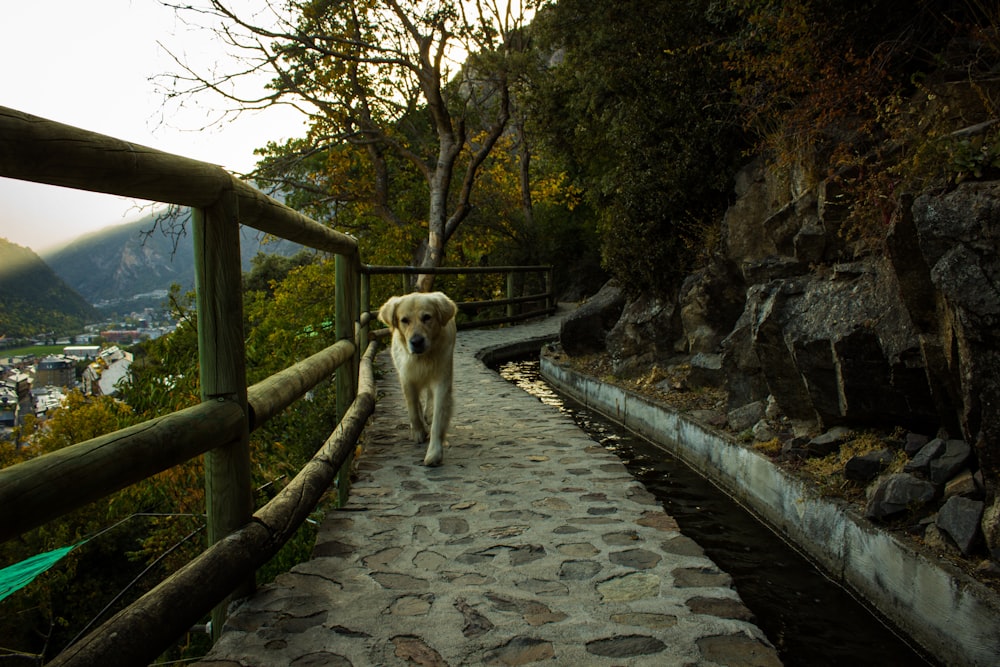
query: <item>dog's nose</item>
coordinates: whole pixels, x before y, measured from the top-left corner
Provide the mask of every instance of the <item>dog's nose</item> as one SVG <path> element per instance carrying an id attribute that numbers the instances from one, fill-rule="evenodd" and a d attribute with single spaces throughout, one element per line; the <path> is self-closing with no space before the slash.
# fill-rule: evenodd
<path id="1" fill-rule="evenodd" d="M 411 352 L 416 354 L 420 354 L 425 351 L 426 345 L 426 340 L 424 336 L 420 334 L 417 334 L 410 338 L 409 344 Z"/>

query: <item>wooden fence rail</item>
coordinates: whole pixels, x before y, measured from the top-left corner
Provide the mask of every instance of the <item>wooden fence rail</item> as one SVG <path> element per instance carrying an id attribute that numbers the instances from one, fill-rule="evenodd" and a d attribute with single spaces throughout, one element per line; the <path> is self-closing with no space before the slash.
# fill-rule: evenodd
<path id="1" fill-rule="evenodd" d="M 224 192 L 232 190 L 238 199 L 240 223 L 270 234 L 330 253 L 352 255 L 357 253 L 357 241 L 353 237 L 333 230 L 291 209 L 231 175 L 221 167 L 109 137 L 0 106 L 0 176 L 22 180 L 199 208 L 211 207 L 220 200 Z"/>
<path id="2" fill-rule="evenodd" d="M 362 362 L 358 396 L 334 432 L 315 456 L 279 494 L 254 514 L 252 520 L 209 548 L 137 601 L 59 655 L 49 664 L 53 667 L 91 667 L 95 665 L 148 665 L 160 652 L 190 628 L 192 619 L 200 618 L 240 583 L 244 572 L 256 570 L 275 554 L 313 510 L 355 447 L 362 430 L 375 405 L 375 388 L 372 360 L 378 344 L 372 342 Z"/>
<path id="3" fill-rule="evenodd" d="M 552 279 L 553 266 L 548 265 L 468 267 L 439 267 L 433 268 L 406 266 L 365 265 L 360 268 L 365 286 L 370 275 L 454 275 L 507 274 L 507 293 L 505 299 L 466 301 L 457 304 L 461 311 L 472 314 L 483 308 L 507 305 L 506 317 L 460 323 L 459 328 L 483 327 L 515 322 L 549 314 L 555 312 L 555 302 Z M 543 276 L 544 292 L 528 295 L 515 295 L 516 284 L 513 278 L 516 274 L 539 273 Z M 526 303 L 542 303 L 544 307 L 525 313 L 517 313 L 513 306 Z"/>
<path id="4" fill-rule="evenodd" d="M 554 311 L 550 266 L 477 267 L 469 269 L 370 266 L 361 263 L 356 240 L 296 212 L 229 174 L 222 167 L 151 149 L 0 106 L 0 177 L 17 179 L 192 207 L 198 316 L 199 364 L 203 403 L 0 470 L 0 541 L 5 541 L 91 502 L 204 453 L 206 460 L 206 515 L 209 528 L 209 548 L 137 601 L 56 657 L 54 665 L 143 664 L 150 662 L 213 608 L 213 632 L 221 632 L 227 597 L 250 593 L 254 574 L 292 536 L 339 473 L 341 494 L 345 493 L 347 465 L 375 402 L 372 360 L 377 345 L 369 345 L 370 275 L 506 273 L 508 298 L 459 304 L 467 310 L 506 305 L 507 317 L 476 321 L 463 326 L 484 326 L 518 321 Z M 239 256 L 239 224 L 336 255 L 335 344 L 247 388 Z M 251 502 L 249 434 L 330 376 L 335 375 L 338 425 L 320 451 L 272 501 L 254 513 Z M 542 272 L 546 291 L 531 295 L 515 295 L 513 275 Z M 527 313 L 514 313 L 515 305 L 544 301 L 544 307 Z"/>
<path id="5" fill-rule="evenodd" d="M 205 403 L 52 452 L 0 470 L 0 541 L 5 541 L 93 501 L 186 461 L 232 439 L 245 420 L 245 415 L 236 405 L 222 401 Z"/>

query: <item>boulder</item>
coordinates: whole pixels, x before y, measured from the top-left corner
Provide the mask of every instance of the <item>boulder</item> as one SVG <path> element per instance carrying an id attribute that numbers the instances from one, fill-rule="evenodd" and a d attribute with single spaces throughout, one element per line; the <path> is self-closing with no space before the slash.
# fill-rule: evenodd
<path id="1" fill-rule="evenodd" d="M 921 434 L 910 432 L 906 434 L 903 447 L 904 451 L 909 458 L 913 458 L 923 447 L 929 440 L 928 436 Z"/>
<path id="2" fill-rule="evenodd" d="M 959 496 L 955 496 L 946 501 L 937 515 L 935 525 L 952 539 L 965 556 L 970 555 L 979 543 L 982 537 L 980 526 L 984 511 L 984 505 L 983 501 L 973 500 Z"/>
<path id="3" fill-rule="evenodd" d="M 779 434 L 775 426 L 765 419 L 762 419 L 755 424 L 754 424 L 751 430 L 753 437 L 756 442 L 766 442 L 777 438 Z"/>
<path id="4" fill-rule="evenodd" d="M 955 496 L 961 496 L 975 500 L 981 500 L 983 497 L 983 489 L 970 469 L 965 469 L 954 476 L 946 483 L 944 491 L 944 497 L 949 498 Z"/>
<path id="5" fill-rule="evenodd" d="M 906 473 L 897 473 L 888 476 L 877 483 L 866 505 L 865 514 L 869 519 L 882 520 L 887 519 L 912 509 L 924 506 L 932 501 L 935 496 L 935 486 L 928 481 Z"/>
<path id="6" fill-rule="evenodd" d="M 721 387 L 726 383 L 722 367 L 722 358 L 720 354 L 698 353 L 690 357 L 690 369 L 684 381 L 684 385 L 689 389 L 694 389 L 706 387 Z"/>
<path id="7" fill-rule="evenodd" d="M 845 463 L 844 474 L 845 478 L 852 481 L 863 483 L 872 481 L 887 469 L 894 459 L 894 453 L 889 449 L 881 449 L 862 455 L 853 457 Z"/>
<path id="8" fill-rule="evenodd" d="M 769 169 L 761 158 L 750 163 L 737 174 L 735 188 L 737 199 L 725 214 L 723 229 L 723 243 L 727 259 L 739 266 L 744 262 L 755 262 L 770 257 L 781 256 L 794 258 L 796 254 L 796 239 L 806 226 L 808 235 L 821 225 L 817 192 L 813 185 L 816 176 L 807 168 L 795 165 L 788 169 Z M 800 237 L 799 244 L 807 257 L 815 257 L 815 240 L 811 243 Z"/>
<path id="9" fill-rule="evenodd" d="M 852 435 L 851 429 L 842 426 L 840 427 L 835 427 L 820 435 L 812 439 L 807 445 L 808 448 L 816 452 L 820 455 L 826 455 L 838 450 Z"/>
<path id="10" fill-rule="evenodd" d="M 972 455 L 971 447 L 964 440 L 948 440 L 942 453 L 931 461 L 929 467 L 929 474 L 931 482 L 938 484 L 944 484 L 967 465 Z"/>
<path id="11" fill-rule="evenodd" d="M 729 428 L 736 432 L 742 432 L 751 428 L 759 421 L 764 418 L 766 404 L 762 401 L 755 401 L 730 411 L 727 414 L 727 420 Z"/>
<path id="12" fill-rule="evenodd" d="M 742 312 L 745 298 L 745 285 L 729 264 L 716 257 L 705 267 L 688 276 L 680 288 L 678 299 L 678 307 L 683 334 L 676 343 L 677 351 L 690 354 L 706 353 L 713 354 L 718 352 L 721 341 L 732 328 Z"/>
<path id="13" fill-rule="evenodd" d="M 625 304 L 618 321 L 607 334 L 607 348 L 616 374 L 626 376 L 646 371 L 657 363 L 662 363 L 674 355 L 674 345 L 681 333 L 677 304 L 669 299 L 647 294 Z"/>
<path id="14" fill-rule="evenodd" d="M 931 462 L 945 451 L 946 447 L 946 443 L 943 439 L 935 438 L 924 445 L 904 467 L 904 472 L 921 474 L 925 476 L 928 475 Z"/>
<path id="15" fill-rule="evenodd" d="M 769 392 L 766 379 L 763 373 L 762 365 L 753 344 L 753 326 L 756 320 L 755 308 L 750 304 L 759 304 L 763 293 L 767 291 L 766 286 L 752 286 L 747 293 L 746 307 L 732 330 L 721 343 L 723 372 L 727 394 L 727 410 L 733 410 L 758 400 L 770 400 L 780 413 L 781 408 L 773 397 L 769 397 Z"/>
<path id="16" fill-rule="evenodd" d="M 625 304 L 625 297 L 613 279 L 605 284 L 598 293 L 574 311 L 564 318 L 560 326 L 560 342 L 564 351 L 571 356 L 576 356 L 603 352 L 606 348 L 606 336 L 618 320 Z"/>
<path id="17" fill-rule="evenodd" d="M 843 427 L 835 427 L 825 433 L 810 439 L 800 438 L 795 438 L 785 443 L 782 453 L 784 459 L 802 459 L 823 457 L 835 452 L 849 439 L 852 433 L 850 429 Z"/>

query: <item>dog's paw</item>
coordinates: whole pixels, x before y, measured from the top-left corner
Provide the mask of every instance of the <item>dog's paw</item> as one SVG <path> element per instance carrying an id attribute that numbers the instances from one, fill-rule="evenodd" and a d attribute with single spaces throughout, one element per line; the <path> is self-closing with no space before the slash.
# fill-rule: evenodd
<path id="1" fill-rule="evenodd" d="M 423 461 L 424 465 L 430 467 L 439 466 L 443 460 L 443 448 L 439 445 L 436 446 L 430 445 L 427 450 Z"/>

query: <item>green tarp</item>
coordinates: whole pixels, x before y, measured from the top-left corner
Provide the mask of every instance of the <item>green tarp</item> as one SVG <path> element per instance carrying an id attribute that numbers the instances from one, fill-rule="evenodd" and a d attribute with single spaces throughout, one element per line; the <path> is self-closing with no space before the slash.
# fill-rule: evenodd
<path id="1" fill-rule="evenodd" d="M 76 544 L 33 556 L 25 560 L 0 570 L 0 601 L 29 584 L 38 576 L 43 573 L 64 557 L 75 548 L 83 544 L 86 540 Z"/>

